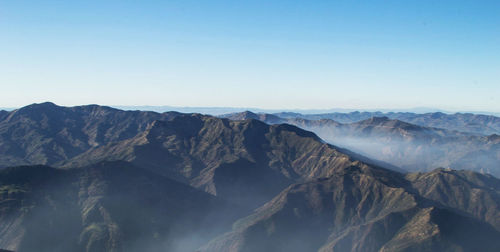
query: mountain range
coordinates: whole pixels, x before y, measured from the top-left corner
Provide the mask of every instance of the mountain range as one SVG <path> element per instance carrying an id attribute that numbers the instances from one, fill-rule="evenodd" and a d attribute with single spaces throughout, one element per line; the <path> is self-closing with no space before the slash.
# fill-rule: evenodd
<path id="1" fill-rule="evenodd" d="M 342 123 L 351 123 L 360 121 L 375 117 L 386 117 L 392 119 L 403 121 L 413 124 L 426 127 L 442 128 L 450 130 L 473 133 L 483 135 L 500 134 L 500 117 L 489 115 L 469 113 L 457 113 L 451 114 L 440 112 L 436 112 L 420 114 L 416 113 L 406 112 L 364 112 L 354 111 L 356 112 L 342 113 L 305 114 L 285 112 L 275 113 L 273 115 L 283 118 L 299 118 L 311 120 L 330 119 Z"/>
<path id="2" fill-rule="evenodd" d="M 313 132 L 326 141 L 332 144 L 344 147 L 374 159 L 380 160 L 401 168 L 407 171 L 428 171 L 438 167 L 471 170 L 490 173 L 500 177 L 500 136 L 496 134 L 486 136 L 481 134 L 431 127 L 426 127 L 387 117 L 374 117 L 351 123 L 342 123 L 329 119 L 323 119 L 311 120 L 300 117 L 294 117 L 282 118 L 273 114 L 257 114 L 247 111 L 240 113 L 223 115 L 222 117 L 234 120 L 242 120 L 250 118 L 262 121 L 271 124 L 278 124 L 287 123 Z"/>
<path id="3" fill-rule="evenodd" d="M 498 231 L 500 216 L 498 212 L 498 180 L 492 177 L 468 172 L 438 170 L 428 173 L 417 173 L 404 176 L 400 174 L 368 167 L 362 168 L 350 167 L 327 178 L 314 179 L 305 183 L 291 185 L 251 215 L 236 221 L 232 231 L 212 240 L 199 251 L 497 251 L 500 244 L 497 240 L 500 236 Z M 482 203 L 477 204 L 480 197 L 484 197 Z"/>
<path id="4" fill-rule="evenodd" d="M 330 119 L 312 120 L 301 118 L 283 118 L 276 115 L 236 114 L 228 118 L 173 112 L 160 113 L 140 111 L 125 111 L 96 105 L 64 107 L 49 103 L 31 105 L 0 115 L 0 215 L 0 248 L 15 251 L 309 251 L 500 251 L 500 180 L 489 174 L 440 168 L 425 172 L 408 173 L 399 167 L 333 144 L 319 134 L 308 131 L 308 127 L 330 127 L 360 138 L 380 133 L 405 136 L 409 139 L 422 138 L 432 142 L 441 141 L 440 137 L 481 139 L 486 138 L 495 145 L 496 137 L 420 126 L 387 118 L 373 118 L 354 124 L 339 123 Z"/>

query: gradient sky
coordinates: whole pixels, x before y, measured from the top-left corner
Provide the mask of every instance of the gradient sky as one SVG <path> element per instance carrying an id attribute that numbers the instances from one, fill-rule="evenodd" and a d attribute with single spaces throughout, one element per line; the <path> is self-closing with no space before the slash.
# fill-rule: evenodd
<path id="1" fill-rule="evenodd" d="M 500 1 L 233 1 L 101 1 L 47 1 L 0 0 L 0 107 L 15 107 L 41 101 L 52 101 L 61 105 L 91 104 L 120 105 L 227 106 L 284 109 L 301 108 L 305 109 L 350 108 L 360 109 L 430 107 L 452 110 L 478 110 L 500 112 Z"/>

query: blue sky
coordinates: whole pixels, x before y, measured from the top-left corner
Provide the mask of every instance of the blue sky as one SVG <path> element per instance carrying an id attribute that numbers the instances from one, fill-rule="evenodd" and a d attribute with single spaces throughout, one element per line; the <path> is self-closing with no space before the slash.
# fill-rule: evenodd
<path id="1" fill-rule="evenodd" d="M 500 1 L 188 1 L 42 1 L 0 0 L 0 107 L 14 107 L 48 100 L 63 105 L 89 104 L 120 105 L 224 106 L 284 109 L 308 109 L 353 108 L 360 109 L 430 107 L 451 110 L 475 110 L 500 112 Z"/>

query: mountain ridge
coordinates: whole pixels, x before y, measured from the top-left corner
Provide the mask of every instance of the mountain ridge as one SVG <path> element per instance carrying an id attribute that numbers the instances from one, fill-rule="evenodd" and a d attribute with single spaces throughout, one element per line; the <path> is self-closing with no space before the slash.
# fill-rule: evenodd
<path id="1" fill-rule="evenodd" d="M 417 125 L 428 127 L 441 128 L 484 135 L 499 134 L 500 132 L 500 117 L 492 115 L 488 115 L 468 113 L 456 113 L 450 114 L 441 112 L 425 113 L 421 114 L 408 112 L 364 112 L 354 111 L 356 112 L 342 113 L 308 114 L 292 113 L 274 113 L 273 115 L 284 118 L 300 118 L 312 120 L 327 119 L 331 119 L 343 123 L 350 123 L 365 120 L 374 117 L 387 117 L 391 119 L 396 119 Z"/>
<path id="2" fill-rule="evenodd" d="M 438 205 L 433 197 L 424 197 L 417 191 L 413 191 L 415 186 L 425 192 L 426 187 L 421 188 L 396 174 L 373 173 L 370 167 L 363 171 L 355 168 L 348 168 L 327 178 L 322 178 L 290 186 L 251 215 L 236 222 L 232 232 L 224 234 L 198 250 L 201 251 L 306 251 L 434 251 L 474 251 L 478 249 L 485 251 L 496 251 L 500 246 L 498 241 L 500 226 L 497 221 L 499 212 L 499 205 L 493 205 L 494 216 L 486 217 L 471 208 L 465 210 L 466 202 L 460 205 L 463 211 L 459 214 L 453 209 L 458 206 L 442 201 Z M 498 204 L 499 191 L 489 191 L 483 186 L 479 191 L 488 195 L 494 195 Z M 499 180 L 489 176 L 486 180 L 493 179 L 494 184 L 498 185 Z M 464 192 L 474 196 L 474 190 L 465 189 Z M 445 171 L 439 168 L 433 172 L 439 174 Z M 470 175 L 485 176 L 470 172 Z M 451 222 L 455 228 L 449 227 Z M 446 171 L 452 174 L 456 171 Z M 408 174 L 411 177 L 419 175 Z M 454 189 L 460 189 L 458 184 Z M 399 177 L 394 181 L 393 176 Z M 443 185 L 443 181 L 436 184 Z M 433 183 L 432 180 L 425 183 Z"/>
<path id="3" fill-rule="evenodd" d="M 168 113 L 162 114 L 150 112 L 131 111 L 127 112 L 111 108 L 94 105 L 70 107 L 61 107 L 49 102 L 40 104 L 33 104 L 10 112 L 0 124 L 0 149 L 3 158 L 0 158 L 0 166 L 6 166 L 32 164 L 44 164 L 51 165 L 79 154 L 92 147 L 98 146 L 108 142 L 129 138 L 135 135 L 146 127 L 149 122 L 155 119 L 168 120 L 179 113 Z"/>
<path id="4" fill-rule="evenodd" d="M 300 127 L 332 127 L 347 136 L 367 137 L 382 134 L 379 141 L 399 139 L 410 141 L 416 138 L 432 142 L 443 136 L 470 139 L 469 134 L 419 126 L 385 117 L 373 118 L 357 123 L 344 124 L 328 119 L 313 121 L 301 118 L 284 119 L 247 112 L 237 121 L 200 114 L 160 113 L 116 110 L 95 105 L 67 108 L 48 103 L 29 107 L 9 113 L 9 120 L 0 121 L 0 156 L 5 159 L 11 157 L 33 164 L 39 161 L 55 164 L 56 168 L 40 165 L 0 169 L 0 247 L 18 251 L 231 251 L 479 251 L 497 251 L 500 244 L 500 180 L 490 175 L 444 168 L 418 173 L 397 172 L 397 168 L 326 142 L 317 134 Z M 488 142 L 493 147 L 500 144 L 500 136 L 473 136 Z M 261 120 L 274 120 L 279 123 L 269 125 Z"/>
<path id="5" fill-rule="evenodd" d="M 350 152 L 325 143 L 315 134 L 287 124 L 269 125 L 254 119 L 235 121 L 200 115 L 181 115 L 169 121 L 155 121 L 142 133 L 133 138 L 92 149 L 66 162 L 63 167 L 83 166 L 87 164 L 105 160 L 123 160 L 131 162 L 140 167 L 147 167 L 156 173 L 171 177 L 215 195 L 226 195 L 232 199 L 245 198 L 261 199 L 250 204 L 256 206 L 291 182 L 326 176 L 335 170 L 352 165 L 357 166 L 376 165 L 376 163 L 360 156 L 353 157 Z M 250 183 L 256 183 L 260 185 L 259 191 L 245 197 L 239 193 L 245 192 Z M 231 176 L 235 182 L 227 185 L 225 176 Z"/>
<path id="6" fill-rule="evenodd" d="M 439 167 L 449 167 L 457 169 L 467 169 L 495 174 L 493 175 L 500 176 L 500 147 L 497 135 L 484 136 L 453 130 L 431 127 L 425 127 L 385 116 L 380 117 L 372 117 L 361 121 L 349 123 L 341 123 L 328 119 L 311 120 L 302 118 L 283 118 L 276 123 L 288 123 L 313 132 L 329 143 L 346 148 L 373 159 L 377 159 L 408 171 L 424 171 Z M 232 119 L 239 119 L 244 118 L 244 114 L 230 114 L 222 116 Z M 266 116 L 257 114 L 252 116 L 264 121 Z"/>

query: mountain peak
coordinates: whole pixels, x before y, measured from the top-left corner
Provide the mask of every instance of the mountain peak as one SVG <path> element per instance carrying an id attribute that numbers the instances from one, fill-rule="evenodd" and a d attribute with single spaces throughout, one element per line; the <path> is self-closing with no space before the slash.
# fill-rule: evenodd
<path id="1" fill-rule="evenodd" d="M 240 113 L 242 113 L 242 114 L 250 116 L 256 116 L 257 114 L 251 111 L 247 110 Z"/>
<path id="2" fill-rule="evenodd" d="M 386 116 L 373 116 L 368 119 L 357 122 L 357 124 L 370 125 L 374 125 L 383 124 L 391 121 L 394 121 Z"/>
<path id="3" fill-rule="evenodd" d="M 318 141 L 322 141 L 315 133 L 302 129 L 294 125 L 283 123 L 285 124 L 280 124 L 272 125 L 271 127 L 275 128 L 278 131 L 284 131 L 293 132 L 297 135 L 303 137 L 310 138 L 314 139 Z"/>
<path id="4" fill-rule="evenodd" d="M 10 113 L 6 120 L 11 120 L 20 116 L 22 117 L 24 116 L 32 118 L 37 118 L 39 119 L 42 115 L 47 114 L 57 113 L 62 110 L 67 108 L 66 107 L 62 107 L 55 104 L 51 102 L 45 102 L 43 103 L 35 103 L 15 110 Z"/>
<path id="5" fill-rule="evenodd" d="M 389 117 L 383 116 L 381 117 L 372 117 L 368 119 L 361 121 L 353 123 L 351 124 L 353 125 L 374 126 L 380 126 L 388 128 L 399 128 L 409 130 L 417 130 L 422 129 L 427 127 L 420 126 L 396 119 L 390 119 Z"/>
<path id="6" fill-rule="evenodd" d="M 62 108 L 54 103 L 50 102 L 44 102 L 42 103 L 34 103 L 26 106 L 19 109 L 17 110 L 24 110 L 47 109 Z"/>
<path id="7" fill-rule="evenodd" d="M 223 118 L 226 118 L 230 120 L 236 120 L 234 121 L 251 119 L 258 120 L 264 122 L 268 124 L 277 124 L 286 122 L 286 120 L 274 114 L 258 113 L 259 114 L 249 111 L 244 111 L 244 112 L 228 114 L 220 116 Z"/>
<path id="8" fill-rule="evenodd" d="M 260 120 L 259 115 L 250 111 L 247 110 L 242 112 L 234 113 L 223 115 L 220 117 L 226 118 L 232 120 L 240 120 L 253 119 Z"/>
<path id="9" fill-rule="evenodd" d="M 54 103 L 49 101 L 45 101 L 47 102 L 38 103 L 34 103 L 30 105 L 27 106 L 41 106 L 50 107 L 59 106 Z"/>

